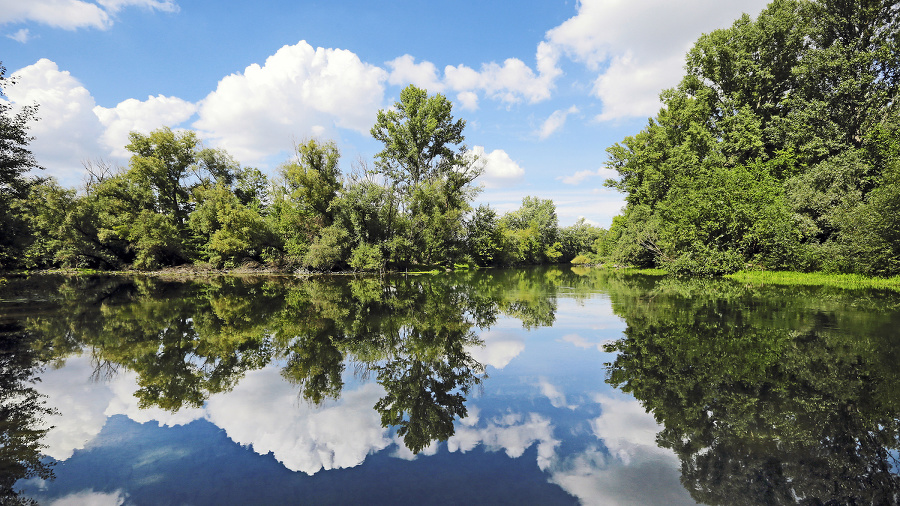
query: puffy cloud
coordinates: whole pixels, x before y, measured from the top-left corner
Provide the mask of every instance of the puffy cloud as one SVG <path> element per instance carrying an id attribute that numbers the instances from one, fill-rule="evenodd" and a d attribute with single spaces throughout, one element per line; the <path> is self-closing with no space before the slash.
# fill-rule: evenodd
<path id="1" fill-rule="evenodd" d="M 103 413 L 107 416 L 124 415 L 134 421 L 142 424 L 154 421 L 160 426 L 172 426 L 185 425 L 205 417 L 205 410 L 201 408 L 195 408 L 186 406 L 174 412 L 155 406 L 144 408 L 140 408 L 138 398 L 134 395 L 138 388 L 138 374 L 132 371 L 123 371 L 106 384 L 113 395 Z"/>
<path id="2" fill-rule="evenodd" d="M 517 103 L 523 100 L 534 103 L 549 99 L 556 79 L 562 72 L 558 67 L 558 50 L 545 42 L 540 42 L 536 55 L 537 73 L 517 58 L 509 58 L 501 65 L 495 62 L 486 63 L 477 71 L 465 65 L 453 66 L 445 66 L 445 84 L 456 91 L 465 92 L 482 91 L 490 97 L 508 103 Z"/>
<path id="3" fill-rule="evenodd" d="M 93 111 L 105 128 L 101 138 L 103 143 L 114 156 L 126 158 L 129 154 L 124 146 L 129 143 L 128 135 L 132 130 L 147 134 L 155 129 L 167 126 L 175 126 L 189 119 L 197 110 L 197 106 L 179 98 L 159 95 L 155 97 L 151 96 L 145 101 L 130 99 L 120 102 L 115 108 L 94 107 Z"/>
<path id="4" fill-rule="evenodd" d="M 479 346 L 467 346 L 466 350 L 479 362 L 485 365 L 489 365 L 497 369 L 503 369 L 510 361 L 521 353 L 525 347 L 524 341 L 520 334 L 497 330 L 488 330 L 481 333 L 479 337 L 483 340 L 483 345 Z"/>
<path id="5" fill-rule="evenodd" d="M 383 101 L 384 82 L 389 76 L 383 69 L 361 62 L 357 55 L 347 50 L 315 48 L 303 41 L 295 45 L 282 47 L 262 65 L 254 64 L 247 67 L 243 73 L 230 75 L 220 81 L 216 90 L 200 102 L 199 119 L 193 125 L 240 160 L 257 160 L 290 146 L 292 138 L 323 134 L 335 126 L 367 133 L 374 121 L 376 113 Z"/>
<path id="6" fill-rule="evenodd" d="M 562 181 L 563 183 L 571 185 L 579 185 L 584 181 L 591 178 L 597 177 L 601 178 L 605 181 L 606 179 L 618 177 L 618 172 L 612 169 L 601 168 L 595 171 L 586 170 L 577 172 L 570 176 L 558 177 L 557 179 Z"/>
<path id="7" fill-rule="evenodd" d="M 414 57 L 407 54 L 386 63 L 391 70 L 388 80 L 389 84 L 403 86 L 410 84 L 425 89 L 431 94 L 443 91 L 444 87 L 443 83 L 438 79 L 437 70 L 434 64 L 430 62 L 415 63 Z"/>
<path id="8" fill-rule="evenodd" d="M 257 453 L 264 455 L 270 452 L 288 469 L 312 475 L 323 469 L 347 468 L 361 464 L 368 454 L 384 449 L 392 443 L 381 424 L 379 413 L 371 408 L 385 392 L 380 385 L 369 383 L 356 390 L 344 390 L 340 400 L 326 402 L 323 406 L 315 407 L 299 401 L 296 388 L 281 377 L 277 366 L 250 372 L 233 391 L 211 398 L 206 405 L 207 419 L 224 430 L 231 439 L 243 445 L 251 445 Z"/>
<path id="9" fill-rule="evenodd" d="M 26 43 L 30 38 L 30 33 L 29 29 L 24 28 L 19 30 L 12 34 L 7 34 L 6 37 L 21 43 Z"/>
<path id="10" fill-rule="evenodd" d="M 568 116 L 579 112 L 579 109 L 574 105 L 566 110 L 558 110 L 552 113 L 544 122 L 538 133 L 539 139 L 544 140 L 564 126 Z"/>
<path id="11" fill-rule="evenodd" d="M 470 91 L 465 91 L 457 94 L 457 100 L 462 108 L 466 110 L 474 111 L 478 109 L 478 97 L 477 93 Z"/>
<path id="12" fill-rule="evenodd" d="M 632 116 L 649 116 L 655 114 L 659 107 L 658 94 L 660 90 L 676 85 L 682 73 L 683 56 L 697 38 L 698 34 L 729 25 L 744 12 L 756 14 L 769 2 L 763 0 L 726 0 L 714 2 L 707 0 L 692 0 L 685 2 L 660 2 L 652 0 L 582 0 L 578 5 L 578 14 L 546 33 L 548 43 L 600 73 L 594 85 L 594 94 L 603 100 L 604 109 L 597 119 L 608 120 Z"/>
<path id="13" fill-rule="evenodd" d="M 518 183 L 524 175 L 524 169 L 513 160 L 509 156 L 504 150 L 500 149 L 487 153 L 483 146 L 474 146 L 471 151 L 472 155 L 476 156 L 484 166 L 483 174 L 477 179 L 488 188 L 493 188 L 512 185 Z"/>
<path id="14" fill-rule="evenodd" d="M 652 415 L 646 412 L 641 404 L 633 398 L 621 399 L 598 394 L 594 400 L 601 406 L 602 414 L 590 423 L 594 434 L 602 440 L 611 453 L 626 465 L 630 463 L 639 448 L 674 457 L 670 450 L 659 448 L 656 444 L 656 435 L 663 427 L 657 423 Z"/>
<path id="15" fill-rule="evenodd" d="M 64 368 L 47 371 L 41 375 L 41 382 L 36 385 L 39 392 L 47 396 L 47 406 L 56 409 L 62 416 L 54 416 L 43 420 L 48 426 L 52 426 L 42 441 L 46 446 L 41 452 L 59 461 L 65 460 L 72 456 L 75 450 L 83 448 L 98 435 L 106 422 L 107 417 L 104 413 L 114 395 L 109 388 L 100 388 L 90 380 L 94 369 L 89 358 L 85 356 L 68 358 Z"/>
<path id="16" fill-rule="evenodd" d="M 26 22 L 35 22 L 62 29 L 73 30 L 80 28 L 88 28 L 107 29 L 114 23 L 111 14 L 115 14 L 125 7 L 132 6 L 137 6 L 148 9 L 172 12 L 178 12 L 178 5 L 172 0 L 98 0 L 98 4 L 79 0 L 0 0 L 0 25 L 11 23 Z"/>
<path id="17" fill-rule="evenodd" d="M 609 455 L 594 445 L 575 455 L 553 461 L 550 467 L 551 481 L 580 499 L 583 504 L 594 505 L 632 503 L 637 504 L 662 505 L 695 504 L 679 481 L 680 475 L 677 456 L 670 450 L 658 447 L 655 441 L 655 435 L 661 428 L 650 414 L 646 413 L 639 402 L 630 398 L 614 398 L 598 394 L 594 399 L 602 408 L 602 415 L 590 423 L 594 433 L 609 450 Z"/>
<path id="18" fill-rule="evenodd" d="M 552 437 L 553 427 L 550 423 L 550 419 L 536 413 L 531 413 L 526 416 L 520 414 L 510 413 L 503 417 L 496 418 L 488 422 L 485 427 L 457 426 L 455 434 L 447 440 L 448 449 L 452 452 L 459 451 L 464 453 L 473 449 L 479 444 L 483 444 L 488 451 L 498 451 L 502 450 L 511 458 L 518 458 L 533 444 L 538 443 L 538 467 L 543 470 L 547 468 L 555 455 L 555 448 L 560 442 Z"/>
<path id="19" fill-rule="evenodd" d="M 30 124 L 30 132 L 35 138 L 29 146 L 39 163 L 48 169 L 49 173 L 68 183 L 78 180 L 82 172 L 81 161 L 94 158 L 106 152 L 97 143 L 103 132 L 103 127 L 94 112 L 95 101 L 86 88 L 66 71 L 60 71 L 57 64 L 47 59 L 42 59 L 34 64 L 23 68 L 11 74 L 18 81 L 6 90 L 7 96 L 16 107 L 38 104 L 38 121 Z"/>

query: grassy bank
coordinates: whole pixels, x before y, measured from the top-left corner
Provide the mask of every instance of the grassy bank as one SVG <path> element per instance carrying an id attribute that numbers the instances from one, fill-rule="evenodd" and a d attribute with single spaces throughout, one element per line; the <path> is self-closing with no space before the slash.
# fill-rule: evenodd
<path id="1" fill-rule="evenodd" d="M 869 277 L 856 274 L 801 273 L 797 272 L 773 271 L 741 271 L 736 273 L 723 276 L 743 283 L 758 284 L 791 285 L 818 286 L 829 286 L 847 289 L 888 289 L 900 292 L 900 276 L 889 278 Z"/>

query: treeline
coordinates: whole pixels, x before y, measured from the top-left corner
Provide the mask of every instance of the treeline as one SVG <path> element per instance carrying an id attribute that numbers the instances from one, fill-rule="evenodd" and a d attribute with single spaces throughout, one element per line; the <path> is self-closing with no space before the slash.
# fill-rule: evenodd
<path id="1" fill-rule="evenodd" d="M 687 273 L 720 274 L 748 268 L 861 273 L 871 275 L 900 274 L 900 121 L 897 102 L 900 73 L 900 2 L 880 0 L 775 0 L 755 19 L 743 15 L 731 27 L 702 35 L 686 57 L 686 74 L 678 86 L 662 92 L 663 109 L 641 132 L 608 149 L 608 167 L 618 170 L 619 177 L 606 183 L 626 193 L 627 207 L 615 220 L 596 253 L 615 262 Z"/>
<path id="2" fill-rule="evenodd" d="M 12 115 L 9 104 L 0 103 L 0 190 L 0 269 L 70 267 L 102 269 L 151 269 L 188 264 L 230 268 L 250 262 L 282 269 L 377 271 L 445 267 L 461 264 L 487 266 L 564 262 L 589 249 L 604 231 L 583 222 L 561 229 L 553 201 L 526 196 L 520 209 L 501 216 L 488 206 L 471 207 L 479 189 L 473 182 L 484 166 L 463 144 L 465 121 L 452 118 L 452 104 L 442 95 L 429 96 L 425 90 L 408 86 L 392 109 L 380 111 L 370 133 L 385 146 L 372 163 L 358 162 L 351 173 L 341 173 L 339 148 L 331 141 L 308 140 L 297 147 L 294 159 L 282 165 L 273 178 L 238 163 L 223 150 L 204 147 L 196 133 L 165 128 L 146 134 L 132 132 L 126 149 L 132 154 L 128 167 L 115 169 L 102 163 L 88 163 L 85 186 L 78 190 L 61 187 L 53 178 L 26 178 L 26 172 L 39 166 L 27 148 L 27 123 L 34 118 L 34 107 Z"/>

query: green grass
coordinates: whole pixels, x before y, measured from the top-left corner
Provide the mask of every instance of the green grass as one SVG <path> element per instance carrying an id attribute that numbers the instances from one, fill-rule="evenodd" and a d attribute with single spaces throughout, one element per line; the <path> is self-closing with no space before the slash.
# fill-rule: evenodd
<path id="1" fill-rule="evenodd" d="M 669 273 L 665 270 L 653 268 L 620 267 L 612 266 L 608 264 L 604 264 L 600 267 L 612 271 L 629 274 L 636 274 L 650 276 L 667 276 Z"/>
<path id="2" fill-rule="evenodd" d="M 828 286 L 846 289 L 869 289 L 873 288 L 900 291 L 900 276 L 889 278 L 868 277 L 856 274 L 802 273 L 796 272 L 774 271 L 742 271 L 724 276 L 743 283 L 760 284 L 818 286 Z"/>

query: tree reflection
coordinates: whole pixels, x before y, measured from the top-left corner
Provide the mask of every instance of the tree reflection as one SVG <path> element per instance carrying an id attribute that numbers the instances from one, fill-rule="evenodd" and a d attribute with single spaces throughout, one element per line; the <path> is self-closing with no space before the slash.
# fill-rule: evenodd
<path id="1" fill-rule="evenodd" d="M 21 479 L 33 478 L 50 479 L 54 476 L 50 465 L 41 458 L 41 449 L 45 447 L 40 441 L 49 428 L 45 428 L 44 418 L 54 413 L 52 409 L 47 408 L 43 398 L 31 385 L 39 379 L 35 376 L 39 371 L 36 355 L 31 346 L 32 337 L 19 323 L 0 317 L 0 504 L 38 504 L 32 500 L 20 497 L 14 488 L 16 482 Z"/>
<path id="2" fill-rule="evenodd" d="M 895 367 L 900 357 L 900 343 L 896 338 L 898 300 L 894 297 L 837 292 L 824 289 L 754 289 L 723 281 L 665 281 L 649 294 L 611 287 L 614 308 L 629 323 L 624 337 L 607 348 L 619 354 L 609 368 L 609 382 L 639 399 L 664 427 L 656 442 L 675 451 L 682 462 L 682 482 L 698 502 L 713 504 L 895 504 L 900 501 L 897 454 L 900 447 L 900 377 Z"/>
<path id="3" fill-rule="evenodd" d="M 96 366 L 95 379 L 106 379 L 124 370 L 136 372 L 138 389 L 135 393 L 141 408 L 158 407 L 174 412 L 184 407 L 200 407 L 212 394 L 230 391 L 246 373 L 275 362 L 282 365 L 281 376 L 297 386 L 300 397 L 315 405 L 340 397 L 348 368 L 361 377 L 373 377 L 386 391 L 375 406 L 385 426 L 392 425 L 414 453 L 453 434 L 454 419 L 466 416 L 465 397 L 485 377 L 485 369 L 467 351 L 482 344 L 475 330 L 489 328 L 501 313 L 520 319 L 527 328 L 552 324 L 556 308 L 554 291 L 562 271 L 552 269 L 540 271 L 506 271 L 496 274 L 474 273 L 425 276 L 290 278 L 212 278 L 201 282 L 137 277 L 36 277 L 30 281 L 34 293 L 53 293 L 53 309 L 29 318 L 28 328 L 41 338 L 34 346 L 44 360 L 62 364 L 67 356 L 87 350 Z"/>

